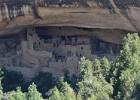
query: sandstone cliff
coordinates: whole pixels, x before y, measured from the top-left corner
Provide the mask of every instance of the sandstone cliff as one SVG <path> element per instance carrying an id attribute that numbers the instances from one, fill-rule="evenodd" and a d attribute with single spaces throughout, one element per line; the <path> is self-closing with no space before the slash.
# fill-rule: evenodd
<path id="1" fill-rule="evenodd" d="M 130 31 L 139 32 L 140 30 L 140 16 L 139 18 L 140 12 L 140 1 L 138 0 L 1 0 L 0 3 L 0 35 L 15 33 L 30 25 L 41 26 L 72 26 L 81 27 L 92 28 L 113 29 L 117 29 Z"/>

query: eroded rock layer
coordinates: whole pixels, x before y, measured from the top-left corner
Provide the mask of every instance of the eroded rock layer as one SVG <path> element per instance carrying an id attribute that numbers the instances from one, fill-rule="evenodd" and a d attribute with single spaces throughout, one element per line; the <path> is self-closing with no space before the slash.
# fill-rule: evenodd
<path id="1" fill-rule="evenodd" d="M 0 30 L 3 30 L 7 28 L 13 28 L 21 26 L 32 25 L 56 25 L 66 26 L 64 25 L 71 26 L 76 26 L 92 28 L 96 28 L 115 29 L 120 29 L 139 32 L 140 28 L 140 20 L 139 13 L 140 15 L 140 10 L 139 5 L 140 7 L 140 1 L 138 0 L 2 0 L 0 3 L 0 19 L 1 23 L 0 26 Z"/>

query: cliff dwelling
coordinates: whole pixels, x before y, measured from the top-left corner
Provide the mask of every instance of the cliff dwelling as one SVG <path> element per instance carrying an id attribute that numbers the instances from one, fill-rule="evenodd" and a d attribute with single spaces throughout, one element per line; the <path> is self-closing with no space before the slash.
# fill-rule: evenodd
<path id="1" fill-rule="evenodd" d="M 101 58 L 105 56 L 112 60 L 119 54 L 123 39 L 126 34 L 130 32 L 140 32 L 140 7 L 139 9 L 140 4 L 139 0 L 76 0 L 2 0 L 0 3 L 0 66 L 5 67 L 6 69 L 20 72 L 26 77 L 31 78 L 40 72 L 47 72 L 51 73 L 56 76 L 63 74 L 66 70 L 70 72 L 71 75 L 75 74 L 78 75 L 79 69 L 79 61 L 81 57 L 85 57 L 89 59 Z"/>
<path id="2" fill-rule="evenodd" d="M 114 59 L 118 54 L 121 47 L 121 41 L 123 36 L 127 33 L 126 31 L 116 30 L 107 30 L 95 29 L 81 28 L 75 27 L 51 26 L 45 27 L 47 26 L 36 27 L 30 26 L 22 31 L 21 34 L 17 33 L 11 36 L 12 35 L 2 36 L 0 39 L 0 66 L 2 66 L 8 69 L 10 69 L 20 71 L 24 73 L 28 73 L 29 70 L 36 72 L 31 74 L 33 75 L 28 75 L 31 77 L 41 71 L 45 72 L 49 72 L 52 73 L 57 76 L 62 75 L 65 70 L 69 71 L 71 75 L 76 74 L 78 75 L 79 69 L 79 61 L 81 57 L 85 57 L 90 59 L 101 58 L 105 56 L 109 58 L 110 59 Z M 111 34 L 115 32 L 118 34 Z"/>

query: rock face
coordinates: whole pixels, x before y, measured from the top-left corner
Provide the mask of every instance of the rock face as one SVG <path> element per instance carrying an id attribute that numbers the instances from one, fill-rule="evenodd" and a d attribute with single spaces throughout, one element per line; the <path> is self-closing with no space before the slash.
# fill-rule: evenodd
<path id="1" fill-rule="evenodd" d="M 108 58 L 113 59 L 118 53 L 121 46 L 122 38 L 129 32 L 140 32 L 140 0 L 1 0 L 0 3 L 0 66 L 7 68 L 9 70 L 13 70 L 22 72 L 24 76 L 30 78 L 42 71 L 47 72 L 53 73 L 53 75 L 58 76 L 62 74 L 66 71 L 69 71 L 71 75 L 74 74 L 78 74 L 79 70 L 78 60 L 83 56 L 84 56 L 90 59 L 93 59 L 97 57 L 108 56 Z"/>
<path id="2" fill-rule="evenodd" d="M 138 0 L 3 0 L 1 1 L 0 2 L 0 22 L 1 20 L 0 29 L 2 30 L 8 28 L 15 28 L 28 25 L 36 25 L 40 26 L 41 25 L 68 26 L 74 26 L 81 27 L 94 28 L 115 29 L 119 29 L 131 31 L 135 31 L 139 32 L 140 28 L 140 16 L 139 18 L 140 12 L 140 1 Z"/>

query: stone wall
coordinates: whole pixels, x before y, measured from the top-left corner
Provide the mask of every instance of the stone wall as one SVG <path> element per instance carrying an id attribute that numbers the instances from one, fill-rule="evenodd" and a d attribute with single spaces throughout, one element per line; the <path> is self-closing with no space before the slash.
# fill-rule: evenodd
<path id="1" fill-rule="evenodd" d="M 37 34 L 34 28 L 28 28 L 26 33 L 15 36 L 17 38 L 11 37 L 0 38 L 1 43 L 0 48 L 0 66 L 4 67 L 10 70 L 19 71 L 23 73 L 24 77 L 30 78 L 32 77 L 41 71 L 45 72 L 49 72 L 53 74 L 54 76 L 58 76 L 64 74 L 65 71 L 69 71 L 71 75 L 76 74 L 74 75 L 78 75 L 79 69 L 79 62 L 80 58 L 84 56 L 85 57 L 91 59 L 91 60 L 97 57 L 107 56 L 111 59 L 112 59 L 116 56 L 116 52 L 113 51 L 117 49 L 117 45 L 119 47 L 120 45 L 107 42 L 103 41 L 102 37 L 101 39 L 102 34 L 100 33 L 96 34 L 98 30 L 91 30 L 73 27 L 49 27 L 47 32 L 41 33 L 39 32 L 39 30 Z M 89 33 L 92 32 L 94 33 L 94 35 Z M 71 32 L 75 32 L 72 35 Z M 59 34 L 55 33 L 59 32 Z"/>

